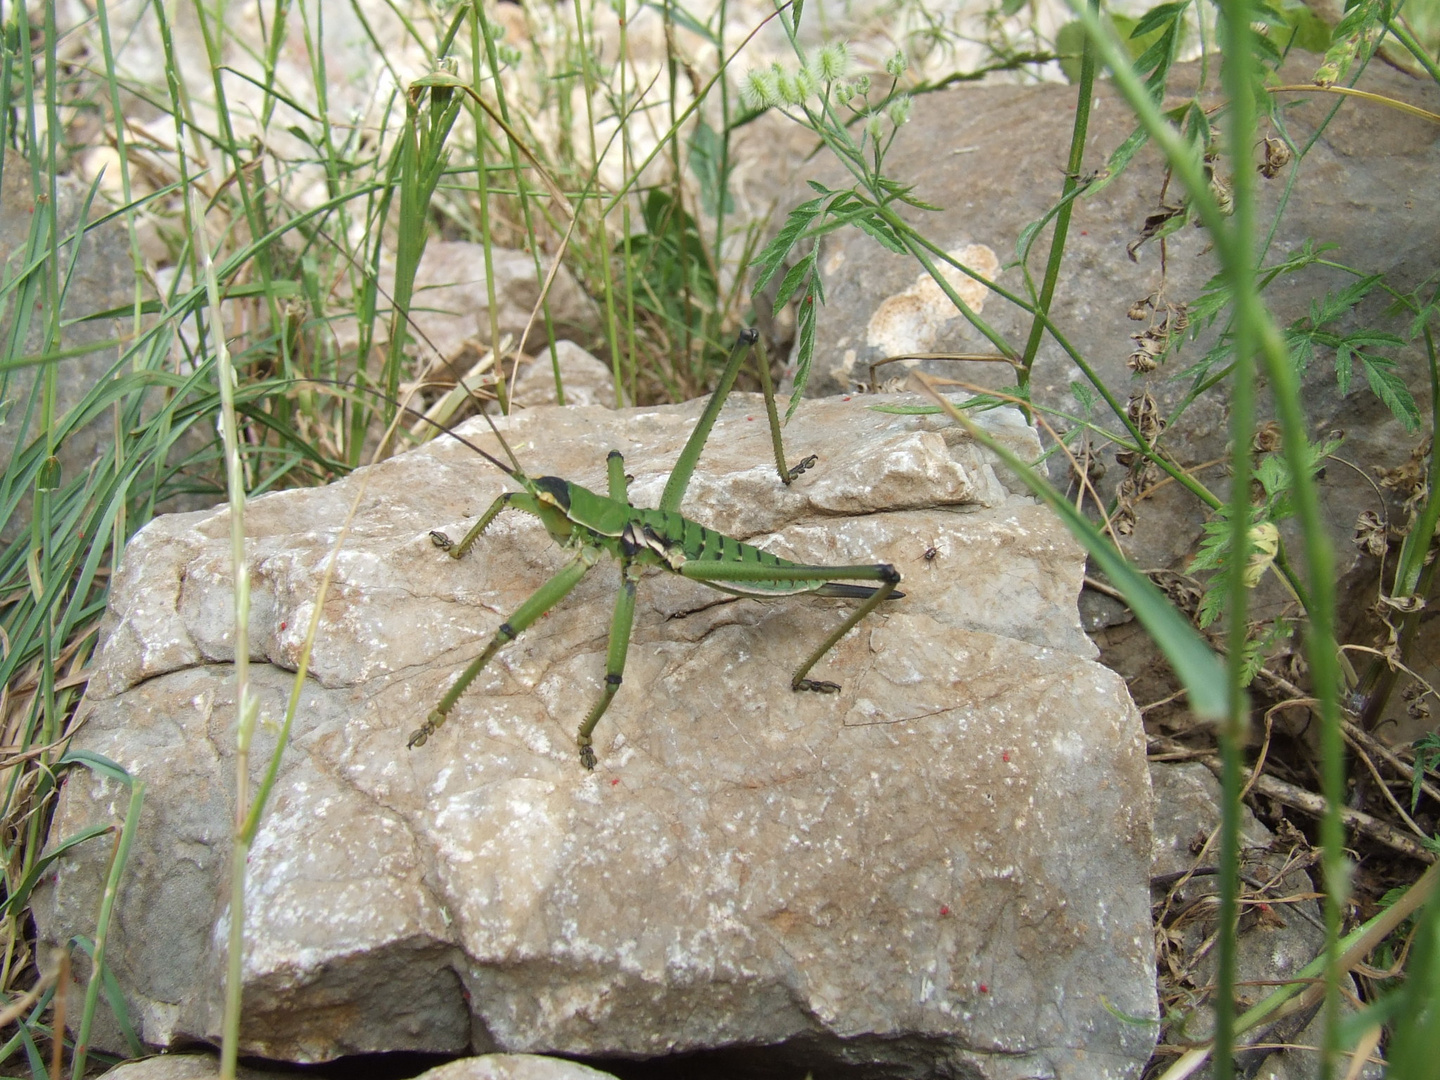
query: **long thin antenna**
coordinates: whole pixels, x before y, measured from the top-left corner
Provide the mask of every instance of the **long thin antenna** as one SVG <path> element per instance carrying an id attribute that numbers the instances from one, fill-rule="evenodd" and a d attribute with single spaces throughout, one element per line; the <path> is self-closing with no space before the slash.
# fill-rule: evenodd
<path id="1" fill-rule="evenodd" d="M 486 421 L 488 425 L 504 450 L 506 455 L 510 460 L 514 467 L 514 471 L 506 470 L 514 477 L 525 475 L 524 471 L 508 442 L 500 432 L 485 408 L 482 401 L 479 411 Z M 431 420 L 427 417 L 430 423 L 435 424 L 443 429 L 443 425 L 439 425 L 436 421 Z M 453 436 L 453 432 L 447 432 Z M 491 457 L 487 453 L 485 457 Z M 495 461 L 494 457 L 489 460 Z M 458 439 L 460 436 L 454 436 Z"/>
<path id="2" fill-rule="evenodd" d="M 508 443 L 483 408 L 479 411 L 501 444 L 514 467 L 512 468 L 478 445 L 464 437 L 447 425 L 428 416 L 423 412 L 394 399 L 374 388 L 360 388 L 346 381 L 313 377 L 296 377 L 286 382 L 306 382 L 332 386 L 355 394 L 366 393 L 378 397 L 466 446 L 494 465 L 508 476 L 519 481 L 528 479 Z"/>

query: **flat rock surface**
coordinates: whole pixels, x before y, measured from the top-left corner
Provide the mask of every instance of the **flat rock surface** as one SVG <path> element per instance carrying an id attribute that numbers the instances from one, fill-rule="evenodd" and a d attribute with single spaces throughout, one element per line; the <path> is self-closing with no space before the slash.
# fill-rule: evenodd
<path id="1" fill-rule="evenodd" d="M 530 516 L 505 513 L 459 564 L 432 546 L 431 528 L 457 539 L 504 487 L 504 476 L 449 439 L 319 489 L 264 496 L 248 506 L 252 675 L 263 721 L 252 765 L 258 779 L 274 740 L 324 568 L 357 490 L 360 502 L 336 563 L 289 748 L 248 867 L 244 1052 L 304 1062 L 375 1050 L 556 1052 L 585 1058 L 646 1057 L 745 1045 L 826 1075 L 1138 1077 L 1154 1035 L 1116 1014 L 1155 1015 L 1148 895 L 1150 796 L 1140 721 L 1120 679 L 1095 663 L 1075 606 L 1084 561 L 1064 530 L 955 428 L 933 417 L 881 415 L 863 407 L 882 398 L 805 402 L 786 432 L 791 457 L 817 452 L 821 462 L 787 489 L 776 480 L 761 402 L 739 394 L 723 412 L 683 507 L 689 517 L 801 562 L 895 564 L 906 592 L 849 633 L 813 672 L 844 685 L 835 695 L 791 693 L 790 672 L 843 617 L 850 600 L 740 600 L 658 572 L 642 579 L 625 682 L 596 731 L 597 770 L 579 767 L 573 731 L 599 692 L 617 572 L 605 563 L 486 669 L 426 746 L 407 752 L 405 739 L 502 620 L 568 559 Z M 162 1045 L 218 1033 L 235 738 L 227 510 L 160 518 L 133 540 L 117 579 L 78 746 L 111 756 L 149 786 L 118 912 L 109 953 L 145 1040 Z M 505 424 L 525 466 L 602 489 L 606 450 L 623 451 L 635 505 L 652 505 L 701 405 L 644 410 L 536 409 Z M 91 843 L 66 856 L 34 905 L 45 940 L 62 940 L 92 921 L 110 847 Z M 56 838 L 123 811 L 125 792 L 100 776 L 72 771 L 57 811 Z M 1034 434 L 1009 410 L 981 419 L 1022 457 L 1039 453 Z"/>

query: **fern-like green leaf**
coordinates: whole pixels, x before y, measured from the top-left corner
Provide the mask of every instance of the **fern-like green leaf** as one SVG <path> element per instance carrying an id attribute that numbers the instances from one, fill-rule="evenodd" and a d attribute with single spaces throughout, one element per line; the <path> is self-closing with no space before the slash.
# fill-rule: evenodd
<path id="1" fill-rule="evenodd" d="M 815 309 L 817 305 L 813 301 L 800 304 L 797 320 L 798 338 L 796 373 L 792 393 L 787 407 L 785 419 L 787 423 L 797 409 L 802 397 L 804 388 L 808 381 L 815 344 L 816 320 Z"/>
<path id="2" fill-rule="evenodd" d="M 760 268 L 761 272 L 751 290 L 752 296 L 758 294 L 769 282 L 784 264 L 791 250 L 822 211 L 826 197 L 821 197 L 801 204 L 791 211 L 780 231 L 753 261 L 751 265 Z"/>
<path id="3" fill-rule="evenodd" d="M 774 303 L 774 310 L 776 314 L 792 298 L 816 266 L 816 248 L 812 252 L 790 269 L 780 283 Z"/>
<path id="4" fill-rule="evenodd" d="M 1407 432 L 1414 434 L 1421 427 L 1421 416 L 1414 398 L 1397 372 L 1394 362 L 1390 359 L 1357 352 L 1371 389 L 1390 411 L 1406 428 Z"/>

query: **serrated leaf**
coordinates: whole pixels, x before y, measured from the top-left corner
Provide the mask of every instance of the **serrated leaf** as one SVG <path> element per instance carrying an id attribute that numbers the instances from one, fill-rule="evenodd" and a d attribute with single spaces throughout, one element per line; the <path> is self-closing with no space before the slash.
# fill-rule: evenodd
<path id="1" fill-rule="evenodd" d="M 817 264 L 817 269 L 810 279 L 810 294 L 814 299 L 815 305 L 824 305 L 826 302 L 826 296 L 824 286 L 823 275 L 819 273 Z"/>
<path id="2" fill-rule="evenodd" d="M 1159 27 L 1173 23 L 1189 5 L 1188 0 L 1180 2 L 1164 3 L 1152 8 L 1141 17 L 1130 34 L 1130 38 L 1139 38 Z"/>
<path id="3" fill-rule="evenodd" d="M 1381 275 L 1376 274 L 1356 280 L 1340 290 L 1333 292 L 1327 291 L 1317 307 L 1312 301 L 1312 322 L 1317 329 L 1347 313 L 1367 296 L 1381 280 Z"/>
<path id="4" fill-rule="evenodd" d="M 1248 686 L 1256 677 L 1263 666 L 1266 659 L 1266 650 L 1258 640 L 1247 641 L 1244 653 L 1244 660 L 1241 671 L 1241 678 L 1242 684 Z"/>
<path id="5" fill-rule="evenodd" d="M 1148 90 L 1158 99 L 1163 92 L 1168 75 L 1177 55 L 1183 27 L 1182 23 L 1174 17 L 1163 20 L 1142 33 L 1138 32 L 1141 24 L 1149 21 L 1148 17 L 1136 23 L 1126 46 L 1134 58 L 1133 69 L 1137 75 L 1143 76 Z M 1119 16 L 1111 16 L 1118 26 L 1122 24 Z"/>
<path id="6" fill-rule="evenodd" d="M 1268 34 L 1258 33 L 1251 35 L 1251 43 L 1256 54 L 1272 64 L 1278 64 L 1282 58 L 1278 47 Z"/>
<path id="7" fill-rule="evenodd" d="M 1228 364 L 1233 362 L 1233 337 L 1224 333 L 1198 361 L 1175 376 L 1175 380 L 1192 379 L 1192 394 L 1199 392 L 1202 383 L 1210 378 L 1211 369 L 1218 364 Z"/>
<path id="8" fill-rule="evenodd" d="M 894 232 L 889 223 L 878 217 L 865 215 L 856 215 L 853 219 L 853 224 L 875 239 L 890 251 L 899 254 L 904 254 L 906 250 L 904 245 L 900 239 Z"/>
<path id="9" fill-rule="evenodd" d="M 1208 116 L 1198 100 L 1192 100 L 1185 110 L 1184 131 L 1188 141 L 1202 153 L 1211 143 L 1213 135 Z"/>
<path id="10" fill-rule="evenodd" d="M 1408 329 L 1409 337 L 1413 339 L 1421 334 L 1431 318 L 1436 316 L 1437 312 L 1436 297 L 1432 296 L 1428 303 L 1422 304 L 1417 304 L 1418 310 Z"/>
<path id="11" fill-rule="evenodd" d="M 790 212 L 784 225 L 774 238 L 752 262 L 751 266 L 762 267 L 762 272 L 751 290 L 752 296 L 757 295 L 768 283 L 783 264 L 786 257 L 802 235 L 822 210 L 824 199 L 818 198 L 802 204 Z"/>
<path id="12" fill-rule="evenodd" d="M 1395 369 L 1394 362 L 1387 358 L 1373 357 L 1363 353 L 1358 353 L 1360 360 L 1372 390 L 1412 435 L 1420 428 L 1421 420 L 1419 410 L 1411 393 Z"/>
<path id="13" fill-rule="evenodd" d="M 861 202 L 857 199 L 844 200 L 837 198 L 829 208 L 830 219 L 826 223 L 827 228 L 834 229 L 851 223 L 859 217 L 869 215 L 872 211 L 872 207 L 867 203 Z"/>
<path id="14" fill-rule="evenodd" d="M 1386 332 L 1367 329 L 1363 328 L 1345 335 L 1343 339 L 1351 348 L 1358 352 L 1362 351 L 1367 348 L 1393 348 L 1403 346 L 1404 340 L 1395 335 Z"/>
<path id="15" fill-rule="evenodd" d="M 906 192 L 898 197 L 898 201 L 921 210 L 929 212 L 943 212 L 943 208 L 939 206 L 929 203 L 915 196 L 911 192 L 908 188 Z"/>
<path id="16" fill-rule="evenodd" d="M 1227 278 L 1217 274 L 1207 282 L 1200 295 L 1187 304 L 1187 310 L 1192 328 L 1197 331 L 1203 326 L 1208 326 L 1220 312 L 1230 304 L 1234 296 Z"/>
<path id="17" fill-rule="evenodd" d="M 1254 475 L 1256 481 L 1261 484 L 1268 496 L 1272 496 L 1289 487 L 1290 475 L 1282 457 L 1276 454 L 1265 454 L 1256 465 Z"/>
<path id="18" fill-rule="evenodd" d="M 1323 253 L 1337 246 L 1333 244 L 1326 244 L 1315 247 L 1313 239 L 1307 238 L 1302 244 L 1300 249 L 1289 254 L 1278 263 L 1262 271 L 1260 283 L 1262 288 L 1267 287 L 1279 276 L 1292 273 L 1314 264 Z"/>
<path id="19" fill-rule="evenodd" d="M 1386 0 L 1360 0 L 1347 10 L 1332 32 L 1331 43 L 1315 76 L 1316 85 L 1330 85 L 1344 78 L 1361 49 L 1370 45 L 1380 30 L 1382 21 L 1388 17 L 1389 5 Z"/>
<path id="20" fill-rule="evenodd" d="M 1208 582 L 1197 609 L 1196 620 L 1202 628 L 1211 626 L 1224 611 L 1226 603 L 1230 558 L 1230 528 L 1227 517 L 1221 512 L 1203 527 L 1204 534 L 1199 549 L 1187 568 L 1191 573 L 1203 570 L 1215 571 Z"/>
<path id="21" fill-rule="evenodd" d="M 1147 84 L 1162 83 L 1169 70 L 1175 51 L 1175 36 L 1173 32 L 1167 31 L 1149 45 L 1135 61 L 1133 67 L 1138 74 L 1145 75 Z"/>
<path id="22" fill-rule="evenodd" d="M 1341 344 L 1336 348 L 1335 363 L 1335 368 L 1338 387 L 1342 397 L 1348 395 L 1352 373 L 1351 356 L 1351 350 Z"/>
<path id="23" fill-rule="evenodd" d="M 1137 127 L 1107 159 L 1105 175 L 1092 186 L 1092 190 L 1097 190 L 1113 181 L 1129 164 L 1135 155 L 1149 141 L 1149 135 L 1145 128 Z"/>
<path id="24" fill-rule="evenodd" d="M 791 268 L 779 285 L 774 303 L 774 312 L 778 313 L 783 306 L 789 301 L 798 290 L 815 265 L 813 253 Z"/>
<path id="25" fill-rule="evenodd" d="M 1202 529 L 1202 538 L 1195 555 L 1188 566 L 1191 571 L 1220 569 L 1224 564 L 1225 556 L 1229 546 L 1229 524 L 1222 509 L 1214 519 L 1203 524 Z"/>
<path id="26" fill-rule="evenodd" d="M 1256 464 L 1255 478 L 1265 491 L 1266 499 L 1263 507 L 1256 511 L 1256 521 L 1276 522 L 1288 519 L 1294 515 L 1292 492 L 1293 480 L 1289 464 L 1282 453 L 1264 454 Z M 1316 443 L 1306 442 L 1304 457 L 1306 470 L 1313 478 L 1324 465 L 1326 459 L 1335 453 L 1343 443 L 1343 438 L 1335 438 Z"/>
<path id="27" fill-rule="evenodd" d="M 793 389 L 786 411 L 785 419 L 787 423 L 797 409 L 802 398 L 804 387 L 808 381 L 815 344 L 816 318 L 815 312 L 816 304 L 809 303 L 800 305 L 798 317 L 797 366 Z"/>
<path id="28" fill-rule="evenodd" d="M 1292 327 L 1285 332 L 1286 343 L 1290 354 L 1292 364 L 1297 372 L 1304 372 L 1313 358 L 1314 348 L 1311 336 Z"/>

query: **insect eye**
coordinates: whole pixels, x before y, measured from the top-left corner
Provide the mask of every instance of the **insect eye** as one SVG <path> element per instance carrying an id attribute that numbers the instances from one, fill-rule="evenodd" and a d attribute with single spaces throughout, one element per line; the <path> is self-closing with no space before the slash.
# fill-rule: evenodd
<path id="1" fill-rule="evenodd" d="M 534 479 L 535 489 L 564 511 L 568 511 L 570 507 L 570 497 L 569 484 L 559 477 L 544 476 Z"/>

